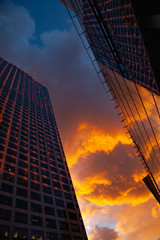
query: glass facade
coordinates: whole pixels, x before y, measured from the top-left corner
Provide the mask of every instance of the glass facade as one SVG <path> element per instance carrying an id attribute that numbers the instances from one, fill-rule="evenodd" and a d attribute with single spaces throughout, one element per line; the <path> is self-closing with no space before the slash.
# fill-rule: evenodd
<path id="1" fill-rule="evenodd" d="M 87 239 L 81 215 L 75 194 L 62 146 L 52 107 L 47 89 L 43 86 L 35 81 L 28 75 L 15 66 L 0 58 L 0 239 L 23 239 L 50 240 L 73 239 L 85 240 Z"/>
<path id="2" fill-rule="evenodd" d="M 152 180 L 155 190 L 159 195 L 159 203 L 160 201 L 160 120 L 160 87 L 158 75 L 159 68 L 156 63 L 158 58 L 156 54 L 151 54 L 152 50 L 156 49 L 155 43 L 160 41 L 160 28 L 152 31 L 157 36 L 158 40 L 152 41 L 147 36 L 147 30 L 149 25 L 143 23 L 142 16 L 138 18 L 141 10 L 142 15 L 157 13 L 156 6 L 159 6 L 158 10 L 160 15 L 160 4 L 156 5 L 154 0 L 145 2 L 143 8 L 144 12 L 143 14 L 142 7 L 138 0 L 85 0 L 71 1 L 72 5 L 78 19 L 83 32 L 85 35 L 103 76 L 103 83 L 108 92 L 116 111 L 133 141 L 134 146 L 142 164 L 149 176 L 148 181 Z M 153 30 L 153 25 L 149 28 Z M 157 50 L 159 49 L 159 45 L 157 45 Z"/>

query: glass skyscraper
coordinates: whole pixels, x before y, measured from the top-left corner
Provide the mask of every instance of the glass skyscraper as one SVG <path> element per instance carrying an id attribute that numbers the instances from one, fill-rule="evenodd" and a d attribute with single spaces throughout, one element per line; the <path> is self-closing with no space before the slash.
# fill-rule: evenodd
<path id="1" fill-rule="evenodd" d="M 124 123 L 124 127 L 131 138 L 141 163 L 147 173 L 144 181 L 159 202 L 160 204 L 160 65 L 160 23 L 160 1 L 156 0 L 90 0 L 70 0 L 70 5 L 76 14 L 72 19 L 76 16 L 78 18 L 82 31 L 80 37 L 85 34 L 95 58 L 93 61 L 98 63 L 103 79 L 102 83 L 108 93 L 116 112 L 120 119 Z M 67 6 L 68 1 L 61 1 Z"/>
<path id="2" fill-rule="evenodd" d="M 64 154 L 63 149 L 53 111 L 48 92 L 46 88 L 34 80 L 27 74 L 15 66 L 0 58 L 0 239 L 17 239 L 54 240 L 86 240 L 87 238 L 79 208 Z"/>

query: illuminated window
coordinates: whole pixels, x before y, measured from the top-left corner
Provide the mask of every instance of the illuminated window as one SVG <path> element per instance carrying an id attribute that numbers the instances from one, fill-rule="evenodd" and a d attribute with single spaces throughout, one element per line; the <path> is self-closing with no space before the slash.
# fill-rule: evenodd
<path id="1" fill-rule="evenodd" d="M 28 239 L 28 233 L 27 229 L 21 228 L 14 228 L 13 239 L 19 239 L 17 240 L 22 239 Z"/>
<path id="2" fill-rule="evenodd" d="M 0 225 L 0 239 L 8 239 L 9 237 L 10 227 L 6 225 L 4 226 L 5 225 Z"/>
<path id="3" fill-rule="evenodd" d="M 31 240 L 44 240 L 43 232 L 41 231 L 35 230 L 31 230 Z"/>

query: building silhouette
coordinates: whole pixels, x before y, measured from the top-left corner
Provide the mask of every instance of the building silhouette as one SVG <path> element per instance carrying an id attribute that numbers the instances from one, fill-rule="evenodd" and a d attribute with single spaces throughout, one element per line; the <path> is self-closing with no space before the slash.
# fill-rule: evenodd
<path id="1" fill-rule="evenodd" d="M 48 92 L 46 88 L 34 80 L 27 74 L 15 66 L 0 58 L 0 239 L 13 239 L 60 240 L 86 240 L 87 238 L 79 208 L 68 168 L 54 115 Z"/>
<path id="2" fill-rule="evenodd" d="M 93 64 L 96 62 L 100 68 L 99 75 L 103 75 L 102 83 L 112 102 L 114 108 L 122 123 L 124 123 L 124 127 L 131 138 L 141 163 L 146 171 L 147 175 L 143 180 L 160 204 L 160 112 L 160 43 L 160 0 L 98 0 L 81 0 L 71 1 L 61 0 L 67 8 L 69 3 L 69 8 L 75 12 L 75 16 L 68 10 L 70 15 L 85 46 L 86 50 L 91 49 L 94 55 Z M 82 31 L 80 32 L 74 20 L 76 16 L 79 21 Z M 89 47 L 82 38 L 84 34 L 89 42 Z"/>

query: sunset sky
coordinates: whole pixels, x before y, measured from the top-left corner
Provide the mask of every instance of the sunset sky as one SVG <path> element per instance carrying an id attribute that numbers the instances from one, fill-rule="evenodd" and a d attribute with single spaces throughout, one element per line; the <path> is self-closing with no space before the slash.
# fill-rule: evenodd
<path id="1" fill-rule="evenodd" d="M 160 240 L 160 207 L 157 203 L 141 180 L 146 175 L 137 159 L 129 140 L 117 118 L 92 66 L 65 8 L 58 0 L 16 0 L 10 1 L 4 0 L 0 0 L 0 57 L 16 65 L 32 76 L 36 80 L 48 88 L 67 160 L 85 224 L 89 240 Z"/>

